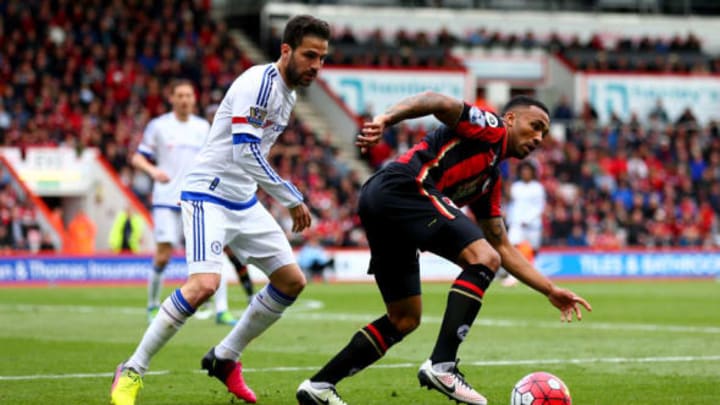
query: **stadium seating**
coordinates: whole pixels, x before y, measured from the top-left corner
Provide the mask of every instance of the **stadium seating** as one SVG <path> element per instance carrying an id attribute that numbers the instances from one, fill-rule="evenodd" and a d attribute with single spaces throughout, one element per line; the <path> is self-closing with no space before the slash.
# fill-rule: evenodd
<path id="1" fill-rule="evenodd" d="M 648 125 L 617 121 L 610 125 L 599 126 L 592 114 L 585 118 L 572 111 L 566 143 L 560 143 L 549 137 L 541 150 L 532 157 L 540 167 L 540 179 L 546 190 L 548 200 L 544 216 L 544 246 L 591 246 L 596 248 L 613 249 L 629 246 L 646 247 L 685 247 L 708 248 L 720 246 L 720 129 L 717 122 L 701 127 L 693 120 L 668 124 L 653 117 Z M 384 144 L 389 148 L 385 161 L 390 160 L 406 149 L 411 140 L 422 137 L 427 128 L 398 127 L 387 131 Z M 515 177 L 515 163 L 507 163 L 504 169 L 506 196 Z M 370 155 L 368 160 L 377 168 L 385 162 L 375 162 Z"/>
<path id="2" fill-rule="evenodd" d="M 10 2 L 1 8 L 4 25 L 0 33 L 0 138 L 5 146 L 62 145 L 100 148 L 124 181 L 149 205 L 149 183 L 143 174 L 135 172 L 127 162 L 149 118 L 167 110 L 163 94 L 170 78 L 183 76 L 197 82 L 200 113 L 211 115 L 224 90 L 237 75 L 252 64 L 232 38 L 225 23 L 211 19 L 205 2 L 178 2 L 179 10 L 171 3 L 134 2 L 122 11 L 104 3 L 98 10 L 64 2 L 41 1 L 29 3 Z M 535 159 L 540 163 L 542 180 L 550 196 L 545 214 L 545 244 L 558 246 L 582 244 L 607 248 L 626 246 L 717 246 L 720 207 L 720 136 L 716 122 L 700 127 L 693 120 L 691 111 L 680 123 L 663 123 L 661 111 L 647 123 L 614 121 L 611 125 L 599 126 L 590 110 L 566 111 L 556 117 L 569 123 L 566 144 L 549 141 Z M 555 36 L 541 38 L 531 33 L 473 32 L 460 39 L 445 32 L 399 32 L 387 39 L 378 30 L 365 37 L 337 26 L 339 32 L 329 64 L 425 67 L 456 66 L 460 63 L 447 55 L 452 46 L 530 49 L 542 48 L 556 53 L 580 69 L 715 72 L 720 71 L 720 59 L 704 54 L 696 38 L 622 38 L 606 48 L 594 40 L 584 45 L 574 38 Z M 291 179 L 308 197 L 323 244 L 337 246 L 363 246 L 365 241 L 354 209 L 361 180 L 340 160 L 331 144 L 294 118 L 270 157 L 281 176 Z M 375 169 L 422 137 L 429 128 L 410 128 L 401 126 L 388 131 L 385 144 L 365 157 Z M 290 219 L 285 209 L 262 195 L 273 213 L 288 230 Z M 514 166 L 505 169 L 507 185 L 514 177 Z M 267 41 L 275 48 L 278 39 Z M 290 235 L 296 243 L 301 237 Z"/>
<path id="3" fill-rule="evenodd" d="M 211 20 L 206 2 L 133 2 L 121 10 L 106 2 L 98 10 L 64 2 L 41 1 L 25 4 L 12 2 L 0 8 L 4 24 L 0 33 L 0 138 L 5 146 L 23 147 L 67 145 L 75 148 L 98 147 L 123 180 L 149 207 L 151 183 L 144 174 L 131 168 L 127 161 L 142 136 L 143 128 L 150 118 L 167 111 L 166 87 L 171 79 L 177 77 L 189 78 L 197 84 L 199 113 L 211 117 L 225 90 L 238 75 L 252 63 L 234 42 L 224 22 Z M 354 213 L 354 203 L 359 184 L 343 163 L 337 161 L 335 152 L 328 142 L 321 140 L 294 118 L 271 158 L 280 173 L 302 187 L 305 194 L 311 197 L 309 205 L 325 229 L 342 229 L 341 234 L 323 235 L 323 240 L 338 245 L 363 243 L 356 230 L 359 225 Z M 270 199 L 265 199 L 282 224 L 287 224 L 288 214 Z"/>

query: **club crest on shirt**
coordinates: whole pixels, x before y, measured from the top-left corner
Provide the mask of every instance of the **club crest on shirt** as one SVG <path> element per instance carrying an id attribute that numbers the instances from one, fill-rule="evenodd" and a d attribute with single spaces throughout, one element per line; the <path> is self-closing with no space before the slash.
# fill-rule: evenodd
<path id="1" fill-rule="evenodd" d="M 262 127 L 264 125 L 266 116 L 267 116 L 267 112 L 264 108 L 257 106 L 253 106 L 249 108 L 249 113 L 247 119 L 248 123 L 252 125 L 253 127 L 258 128 Z"/>
<path id="2" fill-rule="evenodd" d="M 499 122 L 497 117 L 492 113 L 486 110 L 485 114 L 485 118 L 489 127 L 498 127 Z"/>

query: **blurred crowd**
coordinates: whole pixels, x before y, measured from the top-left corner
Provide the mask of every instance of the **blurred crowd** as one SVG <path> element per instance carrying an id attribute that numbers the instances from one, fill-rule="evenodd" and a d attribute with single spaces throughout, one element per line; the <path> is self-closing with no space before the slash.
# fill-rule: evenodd
<path id="1" fill-rule="evenodd" d="M 716 121 L 701 125 L 689 109 L 671 122 L 660 100 L 646 118 L 634 114 L 626 123 L 616 117 L 607 125 L 598 125 L 593 108 L 586 105 L 582 114 L 575 114 L 562 100 L 553 111 L 553 120 L 567 124 L 566 141 L 561 143 L 549 138 L 544 151 L 535 155 L 541 169 L 540 179 L 549 196 L 545 216 L 545 242 L 551 245 L 590 245 L 603 248 L 616 248 L 624 246 L 669 247 L 720 247 L 720 232 L 718 221 L 720 214 L 720 130 Z"/>
<path id="2" fill-rule="evenodd" d="M 43 249 L 52 249 L 52 242 L 41 232 L 37 216 L 39 215 L 35 206 L 25 195 L 19 187 L 13 182 L 9 172 L 0 165 L 0 255 L 11 253 L 18 250 L 37 252 Z"/>
<path id="3" fill-rule="evenodd" d="M 67 146 L 78 149 L 98 147 L 124 183 L 149 207 L 152 185 L 151 178 L 129 166 L 128 158 L 141 138 L 145 126 L 150 119 L 168 111 L 167 86 L 173 78 L 187 78 L 197 84 L 198 113 L 211 119 L 225 91 L 236 77 L 252 64 L 230 36 L 225 22 L 212 20 L 209 15 L 209 1 L 173 0 L 158 2 L 139 2 L 90 0 L 82 3 L 67 0 L 26 2 L 11 0 L 0 3 L 0 146 L 27 148 L 31 146 Z M 280 173 L 302 187 L 318 220 L 318 229 L 325 244 L 342 245 L 362 243 L 362 236 L 350 229 L 357 226 L 353 208 L 359 181 L 336 157 L 337 151 L 294 118 L 270 157 Z M 269 205 L 284 224 L 289 221 L 286 210 L 276 207 L 274 202 Z M 13 245 L 21 250 L 25 245 Z"/>
<path id="4" fill-rule="evenodd" d="M 708 248 L 720 246 L 720 130 L 716 121 L 701 126 L 689 110 L 672 123 L 660 101 L 652 112 L 641 120 L 635 115 L 626 123 L 616 117 L 608 125 L 599 125 L 596 111 L 587 103 L 580 112 L 575 112 L 563 97 L 551 110 L 551 121 L 564 124 L 566 128 L 561 140 L 548 136 L 541 149 L 529 158 L 538 170 L 539 180 L 546 190 L 547 202 L 543 217 L 543 245 L 556 247 L 569 246 L 590 246 L 601 249 L 616 249 L 624 247 L 685 247 Z M 386 132 L 383 142 L 364 156 L 368 163 L 376 169 L 406 151 L 429 131 L 421 126 L 398 125 Z M 510 186 L 517 178 L 517 161 L 508 161 L 503 166 L 505 208 Z"/>
<path id="5" fill-rule="evenodd" d="M 595 34 L 584 40 L 578 35 L 568 35 L 555 32 L 540 36 L 531 30 L 521 33 L 492 31 L 482 27 L 459 36 L 444 28 L 434 32 L 418 31 L 412 32 L 401 28 L 393 31 L 378 28 L 366 33 L 355 32 L 351 27 L 334 27 L 333 47 L 327 61 L 329 65 L 373 66 L 382 67 L 414 67 L 456 68 L 463 65 L 462 61 L 453 56 L 452 48 L 459 47 L 467 49 L 478 48 L 504 50 L 522 50 L 526 51 L 543 50 L 558 56 L 576 69 L 588 71 L 622 71 L 690 73 L 696 74 L 720 72 L 720 56 L 706 54 L 702 48 L 702 41 L 692 33 L 683 36 L 676 34 L 665 37 L 653 37 L 645 35 L 636 37 L 618 37 L 616 33 Z M 271 31 L 267 51 L 274 56 L 280 40 L 277 31 Z"/>
<path id="6" fill-rule="evenodd" d="M 63 0 L 25 2 L 11 0 L 0 2 L 0 145 L 24 148 L 37 145 L 99 148 L 126 185 L 148 206 L 152 182 L 146 175 L 131 168 L 128 161 L 149 119 L 169 110 L 166 98 L 168 81 L 178 76 L 197 83 L 198 114 L 211 118 L 228 84 L 252 64 L 228 33 L 226 23 L 209 18 L 209 1 L 179 0 L 152 2 L 90 0 L 82 3 Z M 616 118 L 608 125 L 599 125 L 591 105 L 576 113 L 562 100 L 553 111 L 554 120 L 567 122 L 566 142 L 549 140 L 535 159 L 549 199 L 545 215 L 545 244 L 556 246 L 591 246 L 607 248 L 626 246 L 717 246 L 717 217 L 720 210 L 720 138 L 716 124 L 700 126 L 689 111 L 677 122 L 669 122 L 661 104 L 651 117 L 624 122 Z M 326 246 L 367 246 L 356 212 L 356 203 L 361 180 L 340 157 L 328 134 L 317 134 L 295 116 L 269 157 L 279 174 L 301 187 L 315 218 L 311 237 Z M 387 66 L 459 67 L 460 62 L 447 55 L 453 46 L 473 46 L 543 48 L 562 53 L 578 48 L 599 50 L 597 41 L 582 45 L 575 39 L 535 38 L 531 32 L 519 37 L 479 30 L 459 39 L 444 29 L 434 34 L 397 31 L 391 39 L 378 30 L 362 38 L 347 28 L 339 30 L 328 63 Z M 12 197 L 14 191 L 4 184 L 0 193 L 0 217 L 5 218 L 0 229 L 0 249 L 30 249 L 47 239 L 22 222 L 38 214 L 28 201 Z M 385 141 L 363 156 L 374 170 L 421 139 L 429 129 L 399 125 L 388 131 Z M 648 49 L 669 55 L 677 51 L 702 52 L 699 41 L 692 36 L 668 40 L 652 39 L 615 43 L 616 49 Z M 289 213 L 261 191 L 260 196 L 297 245 L 309 235 L 291 235 Z M 507 187 L 515 178 L 514 163 L 504 166 Z M 274 59 L 280 46 L 275 35 L 267 54 Z M 717 71 L 717 60 L 706 69 Z"/>

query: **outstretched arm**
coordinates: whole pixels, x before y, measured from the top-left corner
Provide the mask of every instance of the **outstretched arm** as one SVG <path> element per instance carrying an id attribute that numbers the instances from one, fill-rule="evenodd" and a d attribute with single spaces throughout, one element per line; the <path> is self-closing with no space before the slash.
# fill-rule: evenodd
<path id="1" fill-rule="evenodd" d="M 372 122 L 365 122 L 355 144 L 360 147 L 363 152 L 369 147 L 378 143 L 382 136 L 384 129 L 406 119 L 416 118 L 432 114 L 445 125 L 449 127 L 455 127 L 463 111 L 464 103 L 460 100 L 431 91 L 427 91 L 407 98 L 388 108 L 385 113 L 375 116 Z"/>
<path id="2" fill-rule="evenodd" d="M 155 181 L 162 183 L 166 183 L 170 181 L 170 177 L 163 171 L 161 170 L 143 155 L 142 153 L 136 152 L 131 158 L 131 163 L 134 167 L 143 171 L 151 177 Z"/>
<path id="3" fill-rule="evenodd" d="M 573 320 L 573 313 L 579 321 L 583 318 L 579 304 L 589 311 L 593 311 L 591 305 L 583 298 L 569 290 L 558 287 L 532 266 L 516 248 L 509 241 L 502 218 L 497 217 L 479 221 L 487 240 L 500 254 L 503 267 L 514 276 L 530 287 L 547 296 L 548 300 L 561 311 L 561 320 L 569 322 Z"/>

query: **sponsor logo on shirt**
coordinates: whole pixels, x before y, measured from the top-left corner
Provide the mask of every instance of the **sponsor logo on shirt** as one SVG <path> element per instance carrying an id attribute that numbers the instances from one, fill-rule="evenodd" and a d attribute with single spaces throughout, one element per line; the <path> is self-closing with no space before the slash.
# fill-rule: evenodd
<path id="1" fill-rule="evenodd" d="M 475 107 L 471 107 L 469 113 L 469 119 L 470 123 L 483 127 L 485 127 L 485 118 L 481 110 Z"/>

